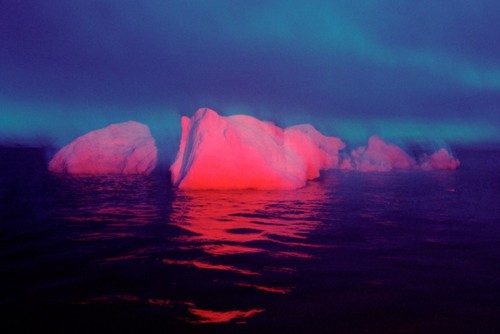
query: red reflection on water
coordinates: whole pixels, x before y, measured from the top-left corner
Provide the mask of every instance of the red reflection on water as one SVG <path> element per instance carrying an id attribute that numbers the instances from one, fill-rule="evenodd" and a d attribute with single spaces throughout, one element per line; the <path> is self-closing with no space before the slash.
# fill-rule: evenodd
<path id="1" fill-rule="evenodd" d="M 242 253 L 249 254 L 263 252 L 264 250 L 259 248 L 249 247 L 237 245 L 232 245 L 225 244 L 221 245 L 205 245 L 201 248 L 207 253 L 211 255 L 216 256 L 236 254 L 244 254 Z"/>
<path id="2" fill-rule="evenodd" d="M 281 267 L 267 266 L 265 269 L 268 271 L 278 273 L 283 273 L 292 274 L 297 271 L 296 270 L 295 268 L 285 267 Z"/>
<path id="3" fill-rule="evenodd" d="M 128 254 L 130 255 L 116 256 L 118 257 L 107 258 L 101 261 L 105 263 L 110 262 L 124 261 L 129 260 L 134 260 L 147 258 L 146 254 L 141 256 L 137 254 Z"/>
<path id="4" fill-rule="evenodd" d="M 180 306 L 189 307 L 196 307 L 195 303 L 183 301 L 177 301 L 168 299 L 150 298 L 147 301 L 148 304 L 157 306 L 168 307 Z"/>
<path id="5" fill-rule="evenodd" d="M 261 291 L 274 293 L 283 294 L 287 294 L 291 292 L 293 288 L 287 287 L 271 287 L 253 284 L 243 283 L 236 283 L 235 285 L 242 287 L 244 287 L 253 288 Z"/>
<path id="6" fill-rule="evenodd" d="M 290 247 L 318 247 L 318 245 L 312 244 L 306 242 L 309 232 L 317 228 L 320 223 L 316 210 L 325 198 L 327 192 L 320 184 L 315 182 L 304 188 L 294 191 L 178 191 L 173 207 L 172 224 L 191 233 L 176 239 L 182 244 L 197 243 L 208 254 L 217 256 L 243 253 L 276 252 L 268 248 L 262 248 L 262 242 L 269 242 Z M 303 253 L 294 251 L 288 253 L 291 257 L 295 253 L 300 257 L 306 257 Z"/>
<path id="7" fill-rule="evenodd" d="M 291 257 L 300 258 L 309 259 L 313 258 L 313 256 L 309 254 L 301 252 L 293 252 L 289 251 L 287 252 L 278 252 L 274 254 L 274 256 L 279 257 Z"/>
<path id="8" fill-rule="evenodd" d="M 146 301 L 150 304 L 160 306 L 172 306 L 172 301 L 167 299 L 161 299 L 151 298 Z"/>
<path id="9" fill-rule="evenodd" d="M 217 265 L 204 262 L 195 260 L 196 261 L 189 261 L 175 260 L 163 259 L 163 263 L 168 264 L 180 265 L 189 266 L 193 266 L 199 269 L 204 269 L 221 270 L 234 272 L 246 275 L 259 275 L 259 273 L 253 271 L 241 269 L 234 266 L 226 265 Z"/>
<path id="10" fill-rule="evenodd" d="M 189 321 L 195 323 L 201 324 L 214 323 L 225 323 L 230 322 L 234 320 L 238 320 L 237 323 L 245 323 L 244 319 L 252 317 L 264 311 L 264 309 L 253 309 L 246 311 L 235 310 L 229 311 L 217 311 L 195 308 L 190 308 L 187 310 L 199 319 Z"/>
<path id="11" fill-rule="evenodd" d="M 325 202 L 330 200 L 323 182 L 311 182 L 307 187 L 292 191 L 260 191 L 256 190 L 236 191 L 193 191 L 177 190 L 172 205 L 172 212 L 169 223 L 181 229 L 180 235 L 172 239 L 177 250 L 164 258 L 163 263 L 167 265 L 177 265 L 200 269 L 200 272 L 189 272 L 196 283 L 207 278 L 207 282 L 200 282 L 200 286 L 211 286 L 215 281 L 218 289 L 227 289 L 228 294 L 218 294 L 217 300 L 203 301 L 203 308 L 188 306 L 186 311 L 197 318 L 184 320 L 199 324 L 233 322 L 242 323 L 265 309 L 256 299 L 235 306 L 234 302 L 238 298 L 232 293 L 241 293 L 243 298 L 253 291 L 263 298 L 282 298 L 292 293 L 294 280 L 289 276 L 298 271 L 294 266 L 315 257 L 310 253 L 317 248 L 326 246 L 310 240 L 310 233 L 318 228 L 324 219 L 322 212 L 332 212 L 324 209 Z M 195 298 L 204 299 L 204 294 L 201 290 Z M 223 280 L 217 271 L 224 272 Z M 256 302 L 248 311 L 249 303 Z M 225 299 L 231 295 L 227 304 Z M 182 305 L 173 307 L 183 309 Z M 231 311 L 219 311 L 221 308 Z"/>

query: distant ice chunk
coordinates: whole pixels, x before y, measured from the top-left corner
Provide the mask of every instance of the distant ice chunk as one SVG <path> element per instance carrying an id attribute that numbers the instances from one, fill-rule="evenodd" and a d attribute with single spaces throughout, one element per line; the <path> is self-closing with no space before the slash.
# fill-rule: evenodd
<path id="1" fill-rule="evenodd" d="M 221 116 L 206 107 L 198 110 L 192 118 L 183 116 L 181 120 L 182 132 L 181 141 L 177 158 L 170 168 L 174 185 L 186 189 L 296 189 L 304 186 L 307 180 L 319 177 L 319 170 L 338 167 L 338 153 L 345 145 L 340 139 L 323 135 L 310 125 L 301 125 L 288 128 L 284 130 L 270 122 L 264 122 L 248 115 Z"/>
<path id="2" fill-rule="evenodd" d="M 57 173 L 98 175 L 109 174 L 150 174 L 156 166 L 157 160 L 157 149 L 149 129 L 146 125 L 133 121 L 129 121 L 124 123 L 112 124 L 105 128 L 92 131 L 78 138 L 57 152 L 49 164 L 49 171 Z"/>
<path id="3" fill-rule="evenodd" d="M 411 169 L 417 166 L 416 161 L 411 157 L 402 149 L 394 144 L 386 143 L 381 137 L 375 136 L 370 136 L 367 147 L 360 147 L 351 152 L 352 165 L 353 169 L 364 172 L 377 171 L 389 171 L 393 169 Z"/>
<path id="4" fill-rule="evenodd" d="M 460 164 L 459 160 L 446 150 L 442 148 L 433 154 L 420 156 L 416 160 L 410 156 L 400 147 L 386 142 L 381 137 L 375 136 L 371 136 L 368 141 L 368 145 L 360 147 L 352 151 L 349 157 L 343 160 L 340 167 L 342 169 L 350 169 L 363 172 L 384 171 L 389 171 L 395 169 L 406 170 L 415 169 L 427 171 L 440 169 L 455 170 Z"/>
<path id="5" fill-rule="evenodd" d="M 450 152 L 443 148 L 442 148 L 436 152 L 432 154 L 428 157 L 423 159 L 423 161 L 420 166 L 423 170 L 438 170 L 440 169 L 453 170 L 457 169 L 461 162 L 453 156 Z"/>

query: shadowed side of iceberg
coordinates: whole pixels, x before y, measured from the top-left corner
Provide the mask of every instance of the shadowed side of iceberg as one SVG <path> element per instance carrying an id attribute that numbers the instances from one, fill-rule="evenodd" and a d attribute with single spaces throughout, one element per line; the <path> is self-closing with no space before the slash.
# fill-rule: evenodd
<path id="1" fill-rule="evenodd" d="M 129 174 L 149 174 L 155 169 L 157 162 L 157 149 L 149 129 L 146 125 L 133 121 L 129 121 L 124 123 L 112 124 L 105 128 L 92 131 L 78 138 L 58 151 L 49 163 L 49 171 L 56 173 L 78 174 L 82 175 Z"/>

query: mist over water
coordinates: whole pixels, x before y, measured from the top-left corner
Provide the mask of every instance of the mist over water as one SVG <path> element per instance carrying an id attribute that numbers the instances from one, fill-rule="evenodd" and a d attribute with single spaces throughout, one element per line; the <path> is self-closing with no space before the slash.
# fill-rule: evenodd
<path id="1" fill-rule="evenodd" d="M 361 173 L 346 171 L 329 171 L 302 189 L 290 191 L 185 191 L 172 188 L 167 173 L 144 176 L 110 176 L 79 178 L 53 175 L 38 167 L 46 163 L 41 151 L 4 149 L 1 160 L 10 162 L 0 178 L 2 223 L 0 234 L 2 245 L 0 272 L 3 278 L 1 305 L 6 310 L 7 322 L 2 325 L 22 329 L 44 328 L 52 332 L 125 332 L 175 330 L 179 332 L 308 332 L 441 333 L 447 331 L 493 333 L 499 329 L 497 301 L 500 297 L 498 227 L 500 212 L 495 200 L 500 189 L 498 152 L 458 151 L 457 155 L 464 164 L 456 171 Z M 9 315 L 24 314 L 29 321 L 13 324 Z M 481 163 L 489 156 L 488 167 Z"/>

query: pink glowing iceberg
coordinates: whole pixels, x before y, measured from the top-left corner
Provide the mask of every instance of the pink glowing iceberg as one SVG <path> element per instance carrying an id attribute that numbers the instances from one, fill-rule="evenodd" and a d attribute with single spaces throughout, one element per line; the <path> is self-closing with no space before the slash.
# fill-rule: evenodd
<path id="1" fill-rule="evenodd" d="M 133 121 L 123 123 L 113 124 L 105 128 L 92 131 L 78 138 L 57 152 L 49 164 L 49 171 L 57 173 L 97 175 L 110 174 L 150 174 L 156 166 L 157 160 L 157 149 L 148 127 L 143 124 Z"/>
<path id="2" fill-rule="evenodd" d="M 387 143 L 381 138 L 377 136 L 370 136 L 367 147 L 361 147 L 351 152 L 351 156 L 353 168 L 357 170 L 366 172 L 371 171 L 388 171 L 394 169 L 411 169 L 417 166 L 416 161 L 399 147 L 393 144 Z"/>
<path id="3" fill-rule="evenodd" d="M 429 158 L 424 158 L 423 162 L 420 165 L 422 169 L 427 170 L 435 170 L 439 169 L 454 170 L 460 165 L 460 161 L 454 157 L 451 153 L 449 153 L 446 149 L 442 148 L 428 157 Z"/>
<path id="4" fill-rule="evenodd" d="M 271 123 L 258 120 L 250 116 L 242 115 L 223 117 L 211 109 L 203 108 L 198 110 L 192 118 L 182 117 L 181 121 L 182 129 L 181 141 L 177 158 L 170 168 L 174 185 L 186 189 L 296 189 L 304 186 L 307 180 L 318 177 L 320 170 L 338 167 L 338 151 L 346 145 L 338 138 L 324 136 L 310 125 L 301 125 L 283 129 Z"/>
<path id="5" fill-rule="evenodd" d="M 419 159 L 419 163 L 405 152 L 402 148 L 393 144 L 387 143 L 381 138 L 377 136 L 371 136 L 368 141 L 368 145 L 360 147 L 352 151 L 350 156 L 343 160 L 341 166 L 344 169 L 351 169 L 364 172 L 383 171 L 389 171 L 395 169 L 403 169 L 405 170 L 414 169 L 427 170 L 425 171 L 442 169 L 455 170 L 461 163 L 453 155 L 443 148 L 429 156 L 425 155 Z"/>

